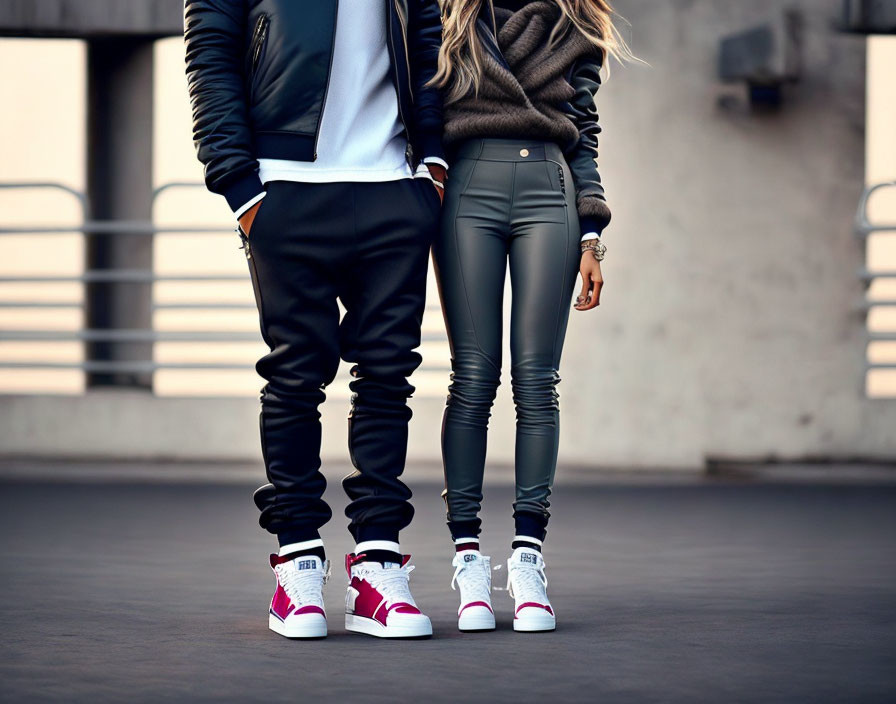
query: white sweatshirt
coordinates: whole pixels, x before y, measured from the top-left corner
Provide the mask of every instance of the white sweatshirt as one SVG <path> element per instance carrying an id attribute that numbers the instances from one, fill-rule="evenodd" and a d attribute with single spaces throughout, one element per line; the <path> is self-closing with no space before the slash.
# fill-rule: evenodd
<path id="1" fill-rule="evenodd" d="M 367 0 L 339 0 L 330 78 L 319 129 L 316 161 L 310 162 L 263 158 L 259 160 L 259 176 L 263 183 L 279 180 L 321 183 L 330 182 L 380 182 L 414 177 L 405 157 L 407 142 L 398 111 L 398 98 L 392 75 L 393 70 L 388 48 L 387 11 L 384 3 Z M 240 216 L 266 194 L 262 192 L 237 210 L 236 217 Z M 447 165 L 440 158 L 428 157 L 423 162 Z M 429 171 L 421 164 L 416 175 L 429 177 Z"/>

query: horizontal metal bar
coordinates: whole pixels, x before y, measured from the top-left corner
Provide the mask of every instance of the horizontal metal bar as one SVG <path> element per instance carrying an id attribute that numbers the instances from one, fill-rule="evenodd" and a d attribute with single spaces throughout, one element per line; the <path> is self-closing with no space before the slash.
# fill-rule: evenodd
<path id="1" fill-rule="evenodd" d="M 195 309 L 226 310 L 244 310 L 242 309 L 256 310 L 256 304 L 253 302 L 221 302 L 179 301 L 177 302 L 159 303 L 153 304 L 153 310 L 176 310 L 180 309 L 189 310 Z M 441 313 L 441 306 L 437 304 L 425 306 L 427 311 L 437 312 Z"/>
<path id="2" fill-rule="evenodd" d="M 45 190 L 58 190 L 72 196 L 77 199 L 84 212 L 86 212 L 88 199 L 86 194 L 60 182 L 46 181 L 35 181 L 31 182 L 0 182 L 0 189 L 7 190 L 26 190 L 30 189 Z"/>
<path id="3" fill-rule="evenodd" d="M 261 341 L 260 333 L 244 331 L 170 331 L 146 329 L 90 329 L 60 330 L 20 329 L 16 330 L 0 329 L 0 341 L 68 341 L 113 342 L 129 343 L 134 342 L 220 342 Z M 422 335 L 422 342 L 443 342 L 446 338 L 445 333 L 431 333 Z"/>
<path id="4" fill-rule="evenodd" d="M 83 307 L 83 303 L 79 301 L 0 301 L 0 308 L 46 308 L 50 309 L 71 308 L 79 308 Z"/>
<path id="5" fill-rule="evenodd" d="M 857 236 L 865 238 L 873 233 L 882 232 L 896 232 L 896 223 L 890 223 L 874 224 L 869 221 L 867 213 L 868 209 L 868 203 L 872 195 L 879 190 L 896 187 L 896 181 L 879 183 L 869 186 L 864 189 L 860 199 L 854 221 L 854 228 Z"/>
<path id="6" fill-rule="evenodd" d="M 156 225 L 149 221 L 108 220 L 110 221 L 86 221 L 78 225 L 46 225 L 7 227 L 0 228 L 0 235 L 18 235 L 22 234 L 37 235 L 81 234 L 88 235 L 141 235 L 170 234 L 174 233 L 234 235 L 236 226 L 216 225 Z"/>
<path id="7" fill-rule="evenodd" d="M 46 330 L 0 330 L 0 341 L 74 341 L 130 343 L 135 342 L 225 342 L 261 340 L 260 334 L 256 332 L 222 331 L 159 331 L 143 329 L 116 329 Z"/>
<path id="8" fill-rule="evenodd" d="M 892 333 L 888 332 L 884 333 L 880 332 L 873 332 L 868 334 L 868 341 L 896 341 L 896 333 Z"/>
<path id="9" fill-rule="evenodd" d="M 896 307 L 896 300 L 886 299 L 882 299 L 878 300 L 864 300 L 862 307 L 866 309 L 877 307 Z"/>
<path id="10" fill-rule="evenodd" d="M 864 281 L 870 281 L 876 279 L 883 279 L 896 278 L 896 270 L 887 270 L 871 271 L 867 269 L 859 269 L 859 277 Z"/>
<path id="11" fill-rule="evenodd" d="M 160 370 L 197 370 L 204 371 L 227 370 L 254 370 L 254 363 L 206 362 L 163 362 L 141 361 L 83 361 L 61 362 L 12 360 L 14 361 L 0 361 L 0 369 L 71 369 L 97 373 L 149 373 Z M 450 368 L 443 365 L 422 366 L 418 371 L 445 373 L 450 372 Z"/>
<path id="12" fill-rule="evenodd" d="M 64 362 L 0 361 L 0 368 L 19 369 L 72 369 L 95 373 L 149 373 L 162 369 L 209 370 L 231 370 L 254 369 L 254 363 L 188 363 L 184 362 L 162 363 L 143 361 L 98 361 Z"/>
<path id="13" fill-rule="evenodd" d="M 162 303 L 153 304 L 152 308 L 155 310 L 202 310 L 206 309 L 213 310 L 241 310 L 245 309 L 252 310 L 256 310 L 256 304 L 251 302 L 242 303 L 212 302 L 184 302 Z"/>
<path id="14" fill-rule="evenodd" d="M 150 270 L 134 270 L 121 269 L 117 270 L 89 270 L 80 275 L 43 275 L 21 276 L 0 276 L 0 283 L 57 283 L 69 282 L 92 283 L 142 283 L 165 282 L 208 282 L 241 281 L 248 279 L 248 272 L 244 274 L 228 274 L 190 275 L 186 274 L 174 275 L 158 275 Z"/>
<path id="15" fill-rule="evenodd" d="M 866 370 L 870 371 L 873 370 L 896 370 L 896 363 L 868 363 L 866 366 Z"/>

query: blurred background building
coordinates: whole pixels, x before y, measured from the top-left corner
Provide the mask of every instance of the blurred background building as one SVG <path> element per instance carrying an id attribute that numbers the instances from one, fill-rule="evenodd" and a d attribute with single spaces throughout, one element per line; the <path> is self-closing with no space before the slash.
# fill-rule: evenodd
<path id="1" fill-rule="evenodd" d="M 615 68 L 597 97 L 603 128 L 600 162 L 615 220 L 608 231 L 603 304 L 596 313 L 573 314 L 562 367 L 562 455 L 568 463 L 615 469 L 693 469 L 725 461 L 896 459 L 896 229 L 896 188 L 875 190 L 857 217 L 866 187 L 896 180 L 896 44 L 893 2 L 842 0 L 666 0 L 618 0 L 618 10 L 631 24 L 632 49 L 647 63 Z M 180 0 L 94 0 L 68 15 L 65 2 L 35 1 L 0 5 L 0 84 L 7 108 L 0 114 L 0 243 L 0 452 L 11 457 L 259 460 L 257 429 L 259 379 L 252 364 L 264 352 L 244 259 L 225 201 L 204 191 L 193 147 L 183 59 Z M 435 461 L 450 360 L 435 288 L 431 280 L 421 371 L 417 373 L 410 455 L 415 460 Z M 348 392 L 343 369 L 324 408 L 325 456 L 343 461 Z M 490 460 L 508 462 L 514 450 L 510 389 L 502 387 L 492 423 Z"/>

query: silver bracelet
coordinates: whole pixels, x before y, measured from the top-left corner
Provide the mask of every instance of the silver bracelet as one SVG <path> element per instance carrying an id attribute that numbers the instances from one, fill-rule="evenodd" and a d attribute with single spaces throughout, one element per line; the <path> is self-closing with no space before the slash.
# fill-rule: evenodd
<path id="1" fill-rule="evenodd" d="M 608 247 L 601 242 L 599 238 L 592 238 L 581 243 L 581 250 L 583 254 L 590 250 L 597 261 L 603 261 Z"/>

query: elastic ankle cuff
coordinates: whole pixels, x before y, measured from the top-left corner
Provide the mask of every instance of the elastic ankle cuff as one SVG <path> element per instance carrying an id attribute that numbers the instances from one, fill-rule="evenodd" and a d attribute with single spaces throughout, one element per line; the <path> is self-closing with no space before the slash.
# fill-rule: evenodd
<path id="1" fill-rule="evenodd" d="M 321 538 L 299 542 L 295 542 L 281 545 L 279 549 L 278 555 L 281 556 L 318 547 L 323 547 L 323 542 Z"/>
<path id="2" fill-rule="evenodd" d="M 526 542 L 534 544 L 539 546 L 539 547 L 543 545 L 543 541 L 540 539 L 525 535 L 515 535 L 512 542 Z"/>
<path id="3" fill-rule="evenodd" d="M 386 551 L 401 554 L 400 544 L 396 541 L 378 540 L 367 540 L 356 544 L 355 549 L 355 555 L 359 555 L 363 553 L 376 550 L 381 551 Z"/>
<path id="4" fill-rule="evenodd" d="M 390 524 L 380 525 L 375 524 L 371 525 L 362 525 L 355 528 L 350 528 L 350 531 L 355 540 L 356 544 L 362 544 L 368 542 L 377 542 L 386 541 L 398 544 L 399 538 L 400 526 Z"/>

